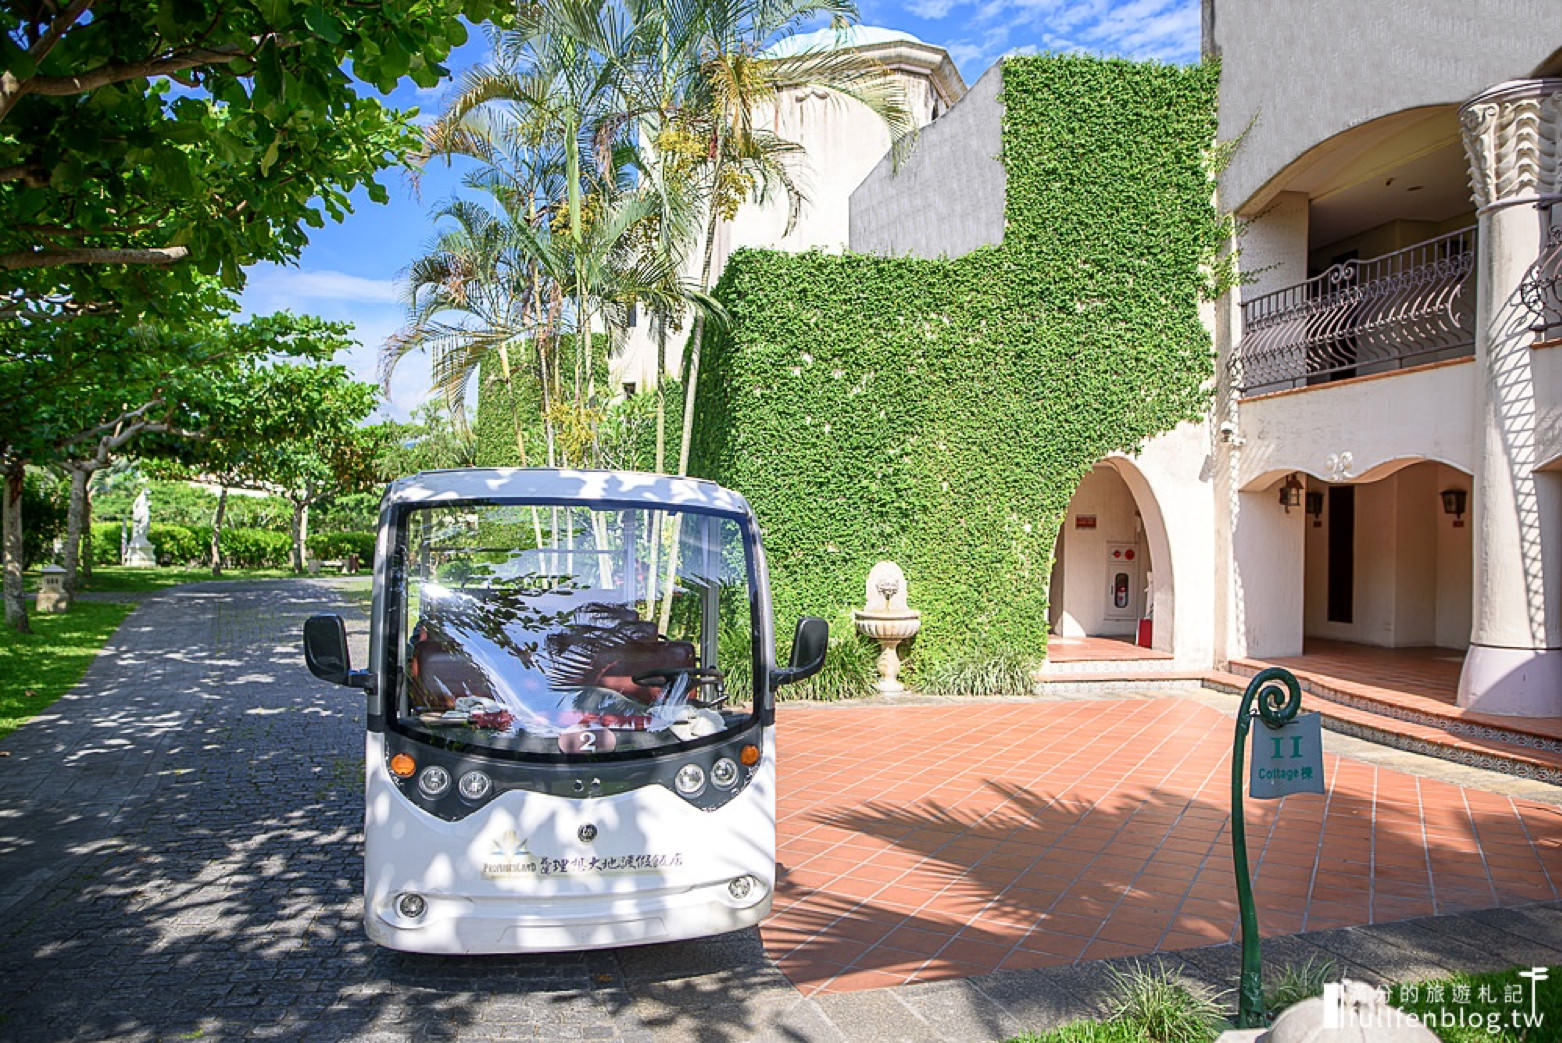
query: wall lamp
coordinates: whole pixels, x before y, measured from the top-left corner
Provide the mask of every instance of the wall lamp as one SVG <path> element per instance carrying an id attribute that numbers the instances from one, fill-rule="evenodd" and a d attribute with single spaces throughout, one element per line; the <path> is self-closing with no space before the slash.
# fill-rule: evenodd
<path id="1" fill-rule="evenodd" d="M 1454 527 L 1464 527 L 1463 516 L 1466 511 L 1468 494 L 1466 490 L 1458 488 L 1451 488 L 1445 490 L 1440 494 L 1444 513 L 1455 516 Z"/>
<path id="2" fill-rule="evenodd" d="M 1311 516 L 1314 527 L 1322 527 L 1321 517 L 1324 507 L 1324 495 L 1322 491 L 1307 491 L 1304 497 L 1306 513 Z"/>
<path id="3" fill-rule="evenodd" d="M 1300 506 L 1302 502 L 1302 494 L 1304 487 L 1294 471 L 1279 488 L 1279 501 L 1287 513 L 1293 507 Z"/>

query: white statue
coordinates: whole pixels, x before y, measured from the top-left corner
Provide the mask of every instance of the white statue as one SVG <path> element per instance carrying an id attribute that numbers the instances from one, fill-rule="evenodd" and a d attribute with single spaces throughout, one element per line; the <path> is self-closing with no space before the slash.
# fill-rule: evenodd
<path id="1" fill-rule="evenodd" d="M 132 509 L 132 542 L 145 542 L 149 536 L 150 518 L 150 498 L 148 489 L 142 489 L 134 502 Z"/>
<path id="2" fill-rule="evenodd" d="M 132 567 L 155 567 L 157 563 L 155 550 L 149 540 L 150 520 L 150 501 L 149 490 L 142 488 L 134 503 L 132 509 L 132 536 L 125 555 L 125 565 Z"/>

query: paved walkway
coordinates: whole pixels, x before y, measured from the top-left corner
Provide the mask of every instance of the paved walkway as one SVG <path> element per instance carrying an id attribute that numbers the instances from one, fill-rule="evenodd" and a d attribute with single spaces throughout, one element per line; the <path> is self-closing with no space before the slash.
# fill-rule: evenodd
<path id="1" fill-rule="evenodd" d="M 773 1040 L 992 1039 L 1089 1011 L 1103 981 L 1102 964 L 1027 969 L 1001 960 L 974 977 L 849 992 L 843 975 L 787 978 L 752 931 L 696 942 L 577 955 L 461 959 L 409 956 L 373 947 L 360 931 L 362 703 L 355 693 L 308 679 L 296 643 L 303 617 L 330 606 L 355 614 L 334 580 L 188 586 L 147 598 L 75 690 L 0 745 L 0 1035 L 0 1039 L 474 1039 Z M 885 882 L 836 872 L 812 885 L 802 847 L 856 824 L 879 848 L 866 865 L 900 845 L 910 873 L 943 871 L 952 910 L 957 886 L 982 897 L 973 924 L 1002 923 L 988 912 L 1027 909 L 1027 933 L 1074 908 L 1029 908 L 1015 881 L 1053 862 L 1046 852 L 1012 852 L 1021 813 L 1034 813 L 1075 859 L 1071 886 L 1113 882 L 1126 863 L 1180 850 L 1178 826 L 1196 826 L 1212 874 L 1219 862 L 1218 787 L 1207 790 L 1193 752 L 1220 732 L 1220 713 L 1195 701 L 1148 700 L 787 709 L 783 857 L 789 901 L 876 902 Z M 1553 904 L 1274 941 L 1272 957 L 1327 949 L 1368 977 L 1471 966 L 1562 962 L 1562 915 Z M 1474 797 L 1467 820 L 1444 821 L 1452 878 L 1478 878 L 1460 829 L 1476 830 L 1492 903 L 1512 900 L 1501 857 L 1523 853 L 1512 833 L 1548 811 L 1512 800 L 1508 834 L 1487 836 L 1486 823 L 1508 821 Z M 825 963 L 845 971 L 884 945 L 854 936 L 885 927 L 878 919 L 830 914 L 804 939 Z M 1379 822 L 1421 814 L 1380 782 L 1395 771 L 1341 762 L 1332 770 L 1356 802 L 1370 775 Z M 1234 950 L 1225 944 L 1172 956 L 1186 974 L 1229 982 Z M 1178 736 L 1160 774 L 1129 762 L 1136 743 L 1166 730 Z M 881 772 L 883 786 L 853 809 L 817 789 Z M 1183 901 L 1218 902 L 1213 874 L 1198 896 L 1203 860 Z M 1364 804 L 1340 809 L 1344 837 L 1360 836 Z M 1106 735 L 1119 751 L 1100 758 L 1082 748 L 1088 734 Z M 1081 957 L 1119 920 L 1115 911 L 1091 940 L 1077 934 Z M 1555 874 L 1554 848 L 1527 854 Z M 797 905 L 779 914 L 776 930 L 798 923 Z M 1156 943 L 1170 949 L 1183 931 L 1166 928 Z M 893 803 L 921 799 L 913 821 Z M 898 916 L 930 919 L 919 904 Z M 1098 855 L 1078 861 L 1092 836 Z"/>
<path id="2" fill-rule="evenodd" d="M 761 928 L 766 948 L 803 992 L 848 991 L 1181 949 L 1230 941 L 1237 931 L 1229 836 L 1231 718 L 1188 698 L 1169 698 L 885 707 L 833 706 L 782 708 L 778 731 L 782 769 L 778 859 L 783 868 L 774 915 Z M 1555 900 L 1562 877 L 1562 809 L 1326 754 L 1326 794 L 1247 802 L 1249 849 L 1265 934 L 1284 934 Z"/>

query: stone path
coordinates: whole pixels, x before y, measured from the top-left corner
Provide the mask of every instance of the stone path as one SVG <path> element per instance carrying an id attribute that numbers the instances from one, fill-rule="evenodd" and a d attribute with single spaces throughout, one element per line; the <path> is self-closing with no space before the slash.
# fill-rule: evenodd
<path id="1" fill-rule="evenodd" d="M 366 942 L 361 929 L 362 705 L 355 692 L 315 682 L 303 669 L 296 639 L 304 617 L 326 608 L 345 612 L 361 656 L 363 623 L 337 580 L 189 585 L 145 598 L 77 688 L 0 744 L 9 756 L 0 759 L 0 1040 L 344 1039 L 867 1040 L 994 1039 L 1087 1012 L 1098 996 L 1106 965 L 1000 971 L 972 978 L 806 998 L 767 957 L 755 930 L 704 941 L 575 955 L 457 959 L 396 954 Z M 1562 913 L 1553 904 L 1273 941 L 1271 955 L 1328 948 L 1366 976 L 1518 963 L 1562 963 Z M 1228 980 L 1235 956 L 1229 944 L 1171 956 L 1189 974 Z"/>

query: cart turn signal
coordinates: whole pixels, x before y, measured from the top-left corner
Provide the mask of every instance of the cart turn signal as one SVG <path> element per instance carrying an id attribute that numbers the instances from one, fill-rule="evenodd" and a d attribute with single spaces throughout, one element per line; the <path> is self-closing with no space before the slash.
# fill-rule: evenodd
<path id="1" fill-rule="evenodd" d="M 400 778 L 409 778 L 415 773 L 416 767 L 413 757 L 406 753 L 399 753 L 391 758 L 389 765 L 391 773 Z"/>
<path id="2" fill-rule="evenodd" d="M 760 758 L 760 751 L 757 745 L 748 744 L 742 747 L 739 758 L 742 764 L 747 767 L 752 767 L 758 763 Z"/>

